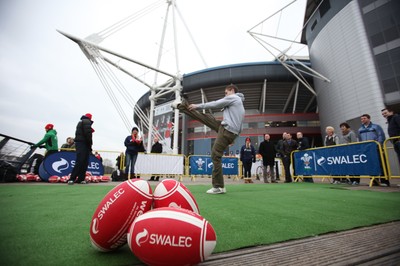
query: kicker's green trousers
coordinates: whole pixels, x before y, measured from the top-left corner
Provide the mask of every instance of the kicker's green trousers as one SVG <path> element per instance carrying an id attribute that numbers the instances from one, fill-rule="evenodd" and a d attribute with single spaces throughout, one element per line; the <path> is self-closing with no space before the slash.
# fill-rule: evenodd
<path id="1" fill-rule="evenodd" d="M 211 157 L 213 164 L 212 179 L 212 183 L 213 187 L 218 187 L 223 188 L 224 184 L 222 164 L 222 158 L 224 150 L 232 143 L 233 143 L 237 135 L 227 130 L 221 125 L 221 121 L 215 119 L 212 115 L 203 113 L 196 110 L 189 110 L 187 104 L 181 103 L 183 104 L 178 105 L 178 109 L 194 119 L 199 121 L 218 133 L 215 141 L 211 151 Z"/>

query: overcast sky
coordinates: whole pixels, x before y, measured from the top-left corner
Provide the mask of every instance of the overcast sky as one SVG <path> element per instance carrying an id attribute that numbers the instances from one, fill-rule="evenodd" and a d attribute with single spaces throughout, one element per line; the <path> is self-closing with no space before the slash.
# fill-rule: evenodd
<path id="1" fill-rule="evenodd" d="M 76 125 L 82 115 L 89 112 L 93 115 L 95 133 L 93 150 L 103 150 L 124 151 L 123 141 L 130 132 L 125 126 L 89 62 L 77 45 L 56 31 L 58 29 L 83 39 L 92 34 L 100 31 L 156 1 L 130 0 L 35 0 L 2 0 L 0 4 L 0 113 L 1 133 L 32 142 L 38 142 L 45 134 L 44 127 L 48 122 L 54 124 L 59 136 L 59 147 L 63 144 L 68 136 L 74 136 Z M 230 64 L 273 60 L 272 56 L 246 32 L 248 30 L 290 2 L 290 0 L 250 0 L 244 1 L 226 0 L 177 1 L 177 5 L 209 68 Z M 161 35 L 160 34 L 167 4 L 104 40 L 100 45 L 155 67 Z M 181 26 L 179 34 L 184 41 L 178 45 L 179 67 L 181 75 L 206 68 Z M 265 27 L 264 30 L 280 30 L 285 26 L 293 29 L 294 22 L 301 28 L 305 1 L 301 0 L 295 7 L 299 22 L 293 14 L 286 18 L 278 17 L 279 25 Z M 132 79 L 125 76 L 121 77 L 134 99 L 138 100 L 148 89 Z M 165 56 L 161 67 L 175 75 L 177 70 L 172 62 L 175 57 L 174 48 L 171 44 L 164 44 Z M 139 70 L 138 75 L 145 78 L 147 83 L 153 84 L 154 74 Z M 127 104 L 122 103 L 125 113 L 133 124 L 133 112 Z"/>

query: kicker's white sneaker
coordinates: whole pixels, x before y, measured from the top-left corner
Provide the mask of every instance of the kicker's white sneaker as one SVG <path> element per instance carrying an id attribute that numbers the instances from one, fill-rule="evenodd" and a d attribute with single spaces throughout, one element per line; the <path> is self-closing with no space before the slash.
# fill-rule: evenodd
<path id="1" fill-rule="evenodd" d="M 222 194 L 226 193 L 226 188 L 214 187 L 206 191 L 207 194 Z"/>

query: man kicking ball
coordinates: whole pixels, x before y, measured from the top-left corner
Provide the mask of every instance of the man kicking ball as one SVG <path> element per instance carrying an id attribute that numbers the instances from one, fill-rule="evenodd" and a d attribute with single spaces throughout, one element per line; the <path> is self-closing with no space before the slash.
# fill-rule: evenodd
<path id="1" fill-rule="evenodd" d="M 211 156 L 213 164 L 212 179 L 212 183 L 213 187 L 206 192 L 209 194 L 221 194 L 226 193 L 226 188 L 224 187 L 224 183 L 222 167 L 222 158 L 224 150 L 238 137 L 242 129 L 242 126 L 245 114 L 245 110 L 243 105 L 244 95 L 238 92 L 237 86 L 230 84 L 225 89 L 225 97 L 218 100 L 202 104 L 189 104 L 184 100 L 181 102 L 173 102 L 172 107 L 180 110 L 180 111 L 201 122 L 218 133 L 211 152 Z M 215 119 L 212 115 L 199 112 L 198 109 L 223 109 L 223 120 L 221 121 Z"/>

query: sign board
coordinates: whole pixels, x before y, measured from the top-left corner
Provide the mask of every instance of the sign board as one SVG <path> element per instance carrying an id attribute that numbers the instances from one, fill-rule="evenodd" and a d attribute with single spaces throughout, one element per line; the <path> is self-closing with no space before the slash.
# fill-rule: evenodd
<path id="1" fill-rule="evenodd" d="M 210 156 L 190 156 L 189 162 L 190 164 L 190 174 L 193 175 L 212 175 L 213 163 Z M 238 170 L 238 158 L 234 157 L 222 157 L 222 161 L 223 175 L 238 175 L 239 171 Z"/>
<path id="2" fill-rule="evenodd" d="M 382 176 L 383 174 L 379 153 L 379 145 L 375 142 L 361 142 L 344 145 L 332 146 L 301 151 L 297 151 L 293 153 L 295 175 L 338 175 L 342 176 L 351 175 L 359 175 Z"/>
<path id="3" fill-rule="evenodd" d="M 49 177 L 55 175 L 60 177 L 69 175 L 72 171 L 75 164 L 76 156 L 76 152 L 70 151 L 63 151 L 51 154 L 45 158 L 39 168 L 39 175 L 43 181 L 48 181 Z M 94 176 L 100 176 L 104 175 L 104 168 L 102 162 L 93 155 L 90 155 L 89 160 L 87 172 L 89 172 Z"/>

